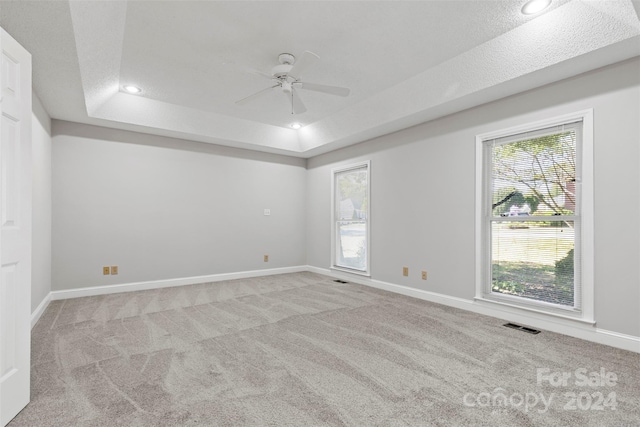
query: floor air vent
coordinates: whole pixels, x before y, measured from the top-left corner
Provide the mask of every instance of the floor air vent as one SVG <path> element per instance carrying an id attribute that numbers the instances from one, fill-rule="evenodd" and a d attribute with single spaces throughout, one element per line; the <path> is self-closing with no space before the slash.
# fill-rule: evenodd
<path id="1" fill-rule="evenodd" d="M 503 325 L 503 326 L 508 327 L 514 329 L 521 330 L 528 333 L 533 334 L 537 334 L 541 332 L 542 331 L 526 327 L 512 323 L 508 323 Z"/>
<path id="2" fill-rule="evenodd" d="M 337 280 L 334 280 L 334 282 L 345 284 L 349 282 L 347 282 L 339 279 L 335 279 Z"/>

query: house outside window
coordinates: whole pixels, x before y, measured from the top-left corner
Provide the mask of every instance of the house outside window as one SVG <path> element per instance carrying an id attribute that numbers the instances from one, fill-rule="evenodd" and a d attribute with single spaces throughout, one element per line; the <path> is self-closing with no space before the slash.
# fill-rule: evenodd
<path id="1" fill-rule="evenodd" d="M 591 110 L 546 121 L 478 136 L 477 141 L 478 186 L 477 195 L 478 229 L 477 234 L 478 260 L 478 278 L 476 298 L 589 321 L 593 320 L 593 175 Z"/>
<path id="2" fill-rule="evenodd" d="M 370 229 L 369 225 L 370 213 L 370 162 L 360 163 L 332 170 L 332 268 L 369 276 L 369 243 Z"/>

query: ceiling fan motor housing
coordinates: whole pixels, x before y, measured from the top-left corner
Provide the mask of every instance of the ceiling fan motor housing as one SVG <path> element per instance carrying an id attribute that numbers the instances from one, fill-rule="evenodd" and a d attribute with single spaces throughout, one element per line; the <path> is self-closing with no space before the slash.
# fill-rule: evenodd
<path id="1" fill-rule="evenodd" d="M 282 64 L 275 66 L 272 70 L 272 75 L 277 78 L 286 77 L 291 69 L 292 69 L 292 65 L 290 64 Z"/>
<path id="2" fill-rule="evenodd" d="M 293 65 L 295 61 L 295 56 L 292 54 L 287 53 L 283 53 L 278 56 L 279 63 L 282 64 L 286 64 Z"/>
<path id="3" fill-rule="evenodd" d="M 295 61 L 295 56 L 291 54 L 287 53 L 283 53 L 278 56 L 278 60 L 281 64 L 276 66 L 272 69 L 272 75 L 277 78 L 285 77 L 289 73 L 292 68 Z"/>

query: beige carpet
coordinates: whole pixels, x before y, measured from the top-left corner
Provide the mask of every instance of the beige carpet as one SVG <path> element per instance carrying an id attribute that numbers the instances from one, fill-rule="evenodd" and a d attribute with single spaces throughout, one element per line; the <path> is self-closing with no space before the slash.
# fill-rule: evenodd
<path id="1" fill-rule="evenodd" d="M 311 273 L 299 273 L 52 302 L 32 332 L 32 401 L 8 426 L 154 426 L 177 425 L 282 426 L 640 426 L 640 355 L 547 332 L 533 335 L 503 327 L 503 321 L 354 284 L 340 284 L 327 277 Z M 580 373 L 600 372 L 603 368 L 607 378 L 591 387 L 580 385 Z M 568 383 L 552 386 L 547 380 L 537 381 L 537 368 L 553 377 L 569 373 Z"/>

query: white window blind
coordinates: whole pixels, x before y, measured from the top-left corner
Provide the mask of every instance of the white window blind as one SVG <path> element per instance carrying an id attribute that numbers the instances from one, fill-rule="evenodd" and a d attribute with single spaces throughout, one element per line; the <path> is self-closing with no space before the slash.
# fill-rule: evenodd
<path id="1" fill-rule="evenodd" d="M 485 173 L 484 212 L 488 251 L 484 295 L 489 298 L 575 311 L 581 311 L 581 286 L 580 209 L 581 201 L 580 152 L 582 120 L 483 141 Z"/>

